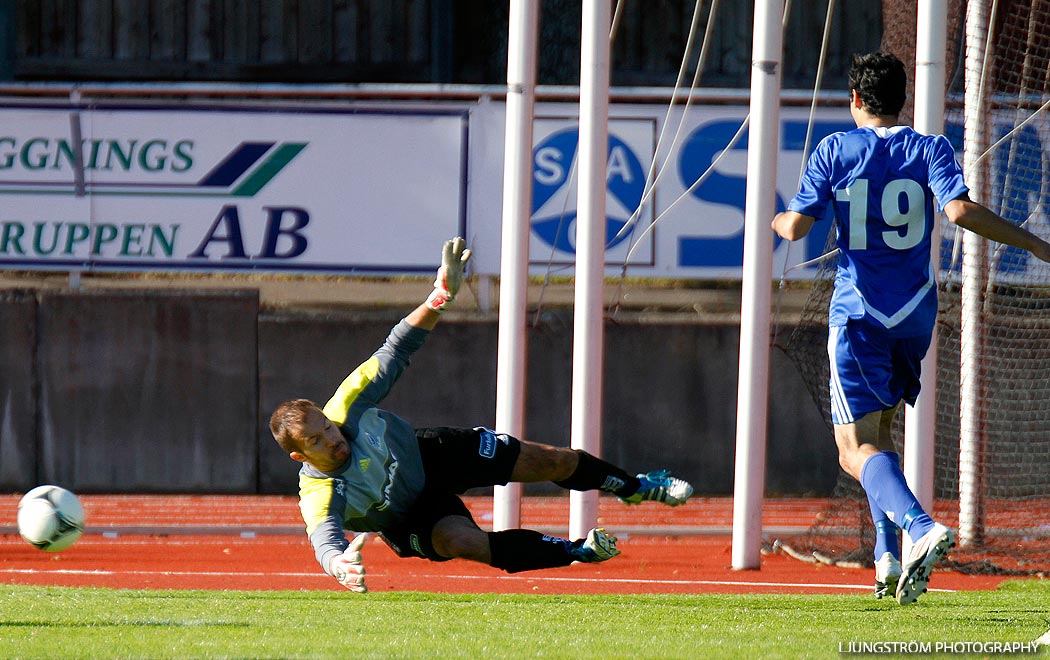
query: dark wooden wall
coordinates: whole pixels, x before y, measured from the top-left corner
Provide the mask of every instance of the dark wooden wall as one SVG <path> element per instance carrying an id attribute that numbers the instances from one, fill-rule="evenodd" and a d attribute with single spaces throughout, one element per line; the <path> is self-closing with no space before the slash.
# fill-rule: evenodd
<path id="1" fill-rule="evenodd" d="M 0 0 L 0 24 L 11 23 L 1 34 L 0 76 L 21 80 L 309 82 L 499 84 L 505 82 L 509 2 L 487 0 Z M 621 86 L 672 86 L 677 76 L 694 12 L 694 3 L 683 0 L 624 0 L 613 46 L 613 84 Z M 754 2 L 720 2 L 702 85 L 710 87 L 748 87 Z M 539 83 L 573 85 L 579 82 L 580 0 L 543 0 L 541 16 Z M 836 5 L 826 75 L 827 86 L 844 84 L 849 53 L 878 48 L 882 35 L 882 0 L 856 0 Z M 812 87 L 824 26 L 827 2 L 792 2 L 784 59 L 785 87 Z M 702 1 L 701 35 L 712 4 Z M 692 54 L 689 79 L 697 58 Z"/>
<path id="2" fill-rule="evenodd" d="M 82 493 L 296 493 L 298 465 L 278 448 L 267 427 L 270 414 L 282 400 L 304 397 L 324 402 L 350 370 L 376 350 L 405 309 L 326 312 L 263 311 L 254 291 L 59 290 L 0 292 L 0 492 L 22 492 L 41 483 L 55 483 Z M 634 472 L 666 467 L 694 483 L 699 494 L 731 494 L 739 328 L 688 323 L 651 323 L 622 316 L 605 324 L 607 355 L 604 372 L 603 455 Z M 418 427 L 494 425 L 497 325 L 494 317 L 449 319 L 433 333 L 382 406 Z M 830 495 L 838 473 L 833 440 L 794 365 L 777 352 L 770 367 L 778 395 L 771 400 L 768 493 Z M 527 438 L 561 447 L 570 444 L 572 316 L 569 310 L 551 308 L 528 331 Z M 529 492 L 562 492 L 548 483 Z"/>
<path id="3" fill-rule="evenodd" d="M 426 0 L 386 0 L 371 2 L 348 0 L 268 0 L 255 2 L 235 0 L 43 0 L 17 3 L 16 75 L 26 79 L 87 79 L 345 81 L 357 79 L 424 80 L 429 74 L 432 3 Z"/>

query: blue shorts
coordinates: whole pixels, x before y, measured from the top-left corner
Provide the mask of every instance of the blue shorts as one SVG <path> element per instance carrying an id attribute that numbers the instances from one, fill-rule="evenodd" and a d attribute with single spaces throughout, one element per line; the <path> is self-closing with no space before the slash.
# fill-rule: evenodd
<path id="1" fill-rule="evenodd" d="M 832 420 L 834 424 L 849 424 L 872 412 L 892 409 L 902 400 L 913 406 L 920 390 L 920 367 L 931 340 L 931 336 L 895 337 L 867 322 L 850 320 L 845 326 L 833 326 L 829 328 L 828 350 L 830 361 L 830 384 Z"/>

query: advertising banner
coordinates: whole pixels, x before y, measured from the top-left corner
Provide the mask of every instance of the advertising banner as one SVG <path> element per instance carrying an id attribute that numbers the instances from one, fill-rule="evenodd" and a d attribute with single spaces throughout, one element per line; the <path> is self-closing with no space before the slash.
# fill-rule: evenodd
<path id="1" fill-rule="evenodd" d="M 465 230 L 467 115 L 461 111 L 341 111 L 300 108 L 178 108 L 0 106 L 0 265 L 8 268 L 128 270 L 140 269 L 371 272 L 429 271 L 438 263 L 434 245 Z"/>
<path id="2" fill-rule="evenodd" d="M 738 106 L 675 108 L 669 113 L 665 107 L 618 105 L 610 106 L 606 210 L 606 274 L 664 278 L 735 279 L 741 278 L 748 137 L 746 108 Z M 534 269 L 565 273 L 575 260 L 575 213 L 577 188 L 574 163 L 578 131 L 572 105 L 538 105 L 534 148 L 530 259 Z M 784 108 L 781 115 L 781 143 L 778 161 L 768 165 L 777 169 L 776 208 L 781 211 L 796 192 L 803 158 L 824 136 L 854 127 L 846 112 L 821 109 L 810 127 L 808 111 Z M 831 222 L 816 227 L 809 237 L 794 244 L 775 240 L 774 273 L 799 278 L 805 271 L 791 271 L 788 267 L 822 255 Z M 563 119 L 555 118 L 558 112 L 566 113 Z"/>
<path id="3" fill-rule="evenodd" d="M 499 275 L 506 116 L 504 103 L 485 98 L 474 101 L 404 101 L 370 104 L 202 105 L 186 101 L 153 106 L 0 103 L 0 268 L 81 271 L 93 270 L 240 271 L 363 274 L 429 273 L 437 266 L 442 241 L 462 234 L 473 250 L 472 271 L 484 275 Z M 741 279 L 748 142 L 747 107 L 736 105 L 611 104 L 609 111 L 605 257 L 608 276 L 710 280 Z M 534 127 L 529 256 L 533 275 L 571 275 L 575 257 L 579 105 L 569 103 L 537 103 Z M 782 211 L 796 191 L 804 160 L 824 136 L 855 127 L 844 108 L 803 109 L 781 108 L 774 193 L 776 209 Z M 1029 183 L 1006 180 L 1007 158 L 997 156 L 990 161 L 997 190 L 1028 185 L 1007 204 L 989 200 L 1014 221 L 1044 232 L 1050 203 L 1039 179 Z M 831 222 L 824 217 L 801 242 L 774 241 L 773 278 L 809 278 L 815 265 L 799 268 L 824 254 Z M 1045 137 L 1029 130 L 1020 136 L 1032 163 L 1045 153 Z M 1024 266 L 1008 251 L 998 270 Z M 946 234 L 944 253 L 951 255 L 951 236 Z"/>

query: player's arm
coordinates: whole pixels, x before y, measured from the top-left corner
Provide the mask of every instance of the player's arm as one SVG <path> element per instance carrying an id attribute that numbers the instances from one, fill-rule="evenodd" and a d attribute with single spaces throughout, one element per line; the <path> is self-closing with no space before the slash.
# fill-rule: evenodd
<path id="1" fill-rule="evenodd" d="M 365 571 L 360 551 L 368 534 L 359 534 L 348 542 L 338 517 L 330 514 L 308 535 L 315 550 L 315 556 L 324 571 L 353 592 L 367 592 L 365 584 Z"/>
<path id="2" fill-rule="evenodd" d="M 368 591 L 365 582 L 365 569 L 363 565 L 363 559 L 360 551 L 369 535 L 365 532 L 355 536 L 351 541 L 344 552 L 331 558 L 327 572 L 331 575 L 345 587 L 356 593 L 363 593 Z"/>
<path id="3" fill-rule="evenodd" d="M 423 302 L 405 318 L 405 322 L 416 328 L 428 331 L 433 330 L 436 326 L 441 317 L 441 313 L 432 309 Z"/>
<path id="4" fill-rule="evenodd" d="M 323 408 L 325 415 L 338 424 L 343 424 L 348 417 L 350 408 L 359 401 L 369 404 L 376 404 L 385 398 L 408 365 L 410 358 L 424 343 L 429 333 L 436 325 L 443 310 L 455 299 L 463 280 L 465 267 L 471 256 L 471 251 L 465 247 L 465 241 L 459 237 L 445 242 L 442 255 L 442 266 L 438 269 L 433 290 L 425 302 L 416 308 L 392 329 L 384 343 L 370 358 L 347 377 Z"/>
<path id="5" fill-rule="evenodd" d="M 817 218 L 824 217 L 827 205 L 833 198 L 830 180 L 831 163 L 834 159 L 839 133 L 823 138 L 810 157 L 801 177 L 799 189 L 795 196 L 789 203 L 786 210 L 775 215 L 771 224 L 772 229 L 782 238 L 792 241 L 800 240 L 809 233 Z"/>
<path id="6" fill-rule="evenodd" d="M 1050 262 L 1050 244 L 1023 228 L 1012 224 L 984 206 L 969 199 L 968 195 L 964 194 L 945 204 L 944 209 L 945 215 L 952 223 L 992 240 L 1026 250 L 1044 261 Z"/>
<path id="7" fill-rule="evenodd" d="M 368 398 L 377 402 L 386 395 L 393 383 L 408 365 L 411 355 L 422 346 L 429 332 L 436 326 L 441 314 L 454 300 L 462 284 L 465 266 L 472 255 L 462 238 L 458 237 L 445 242 L 442 254 L 442 263 L 437 272 L 433 290 L 424 303 L 419 306 L 394 327 L 384 344 L 374 355 L 379 367 L 371 387 L 374 391 L 368 392 Z"/>
<path id="8" fill-rule="evenodd" d="M 439 320 L 442 312 L 454 301 L 463 281 L 465 267 L 471 256 L 471 251 L 467 249 L 464 239 L 457 237 L 446 242 L 443 247 L 442 256 L 442 264 L 437 271 L 433 290 L 426 300 L 403 319 L 410 326 L 428 331 L 432 330 Z"/>
<path id="9" fill-rule="evenodd" d="M 772 222 L 772 229 L 780 236 L 785 239 L 793 241 L 798 240 L 806 236 L 812 227 L 815 221 L 814 217 L 790 210 L 776 214 Z"/>
<path id="10" fill-rule="evenodd" d="M 320 479 L 300 476 L 300 508 L 306 526 L 306 530 L 317 560 L 324 571 L 352 591 L 359 592 L 367 591 L 364 580 L 365 573 L 360 550 L 368 535 L 359 533 L 351 542 L 347 540 L 339 512 L 344 505 L 344 499 L 331 478 Z"/>
<path id="11" fill-rule="evenodd" d="M 471 251 L 467 248 L 463 238 L 457 237 L 445 242 L 442 252 L 442 264 L 437 271 L 433 290 L 424 303 L 405 318 L 409 324 L 427 330 L 433 329 L 445 308 L 453 302 L 462 284 L 466 265 L 471 256 Z"/>

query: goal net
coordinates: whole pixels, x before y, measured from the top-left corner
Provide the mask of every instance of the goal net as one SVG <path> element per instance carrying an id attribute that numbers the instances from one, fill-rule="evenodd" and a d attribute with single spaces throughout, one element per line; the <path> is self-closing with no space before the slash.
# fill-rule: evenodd
<path id="1" fill-rule="evenodd" d="M 1020 250 L 991 243 L 942 222 L 936 411 L 935 518 L 958 530 L 959 544 L 950 554 L 947 565 L 968 572 L 1030 574 L 1050 572 L 1050 266 Z M 972 198 L 1045 239 L 1050 239 L 1050 36 L 1050 0 L 995 2 L 951 2 L 945 129 L 962 160 Z M 807 560 L 871 565 L 874 534 L 866 498 L 858 483 L 841 472 L 834 494 L 806 534 L 777 540 L 780 548 Z M 820 265 L 800 324 L 775 342 L 797 364 L 828 424 L 827 308 L 836 265 L 831 258 Z M 914 61 L 914 51 L 888 42 L 915 23 L 893 28 L 885 18 L 884 46 L 906 61 Z M 903 447 L 903 415 L 899 415 L 893 437 L 899 453 Z"/>

